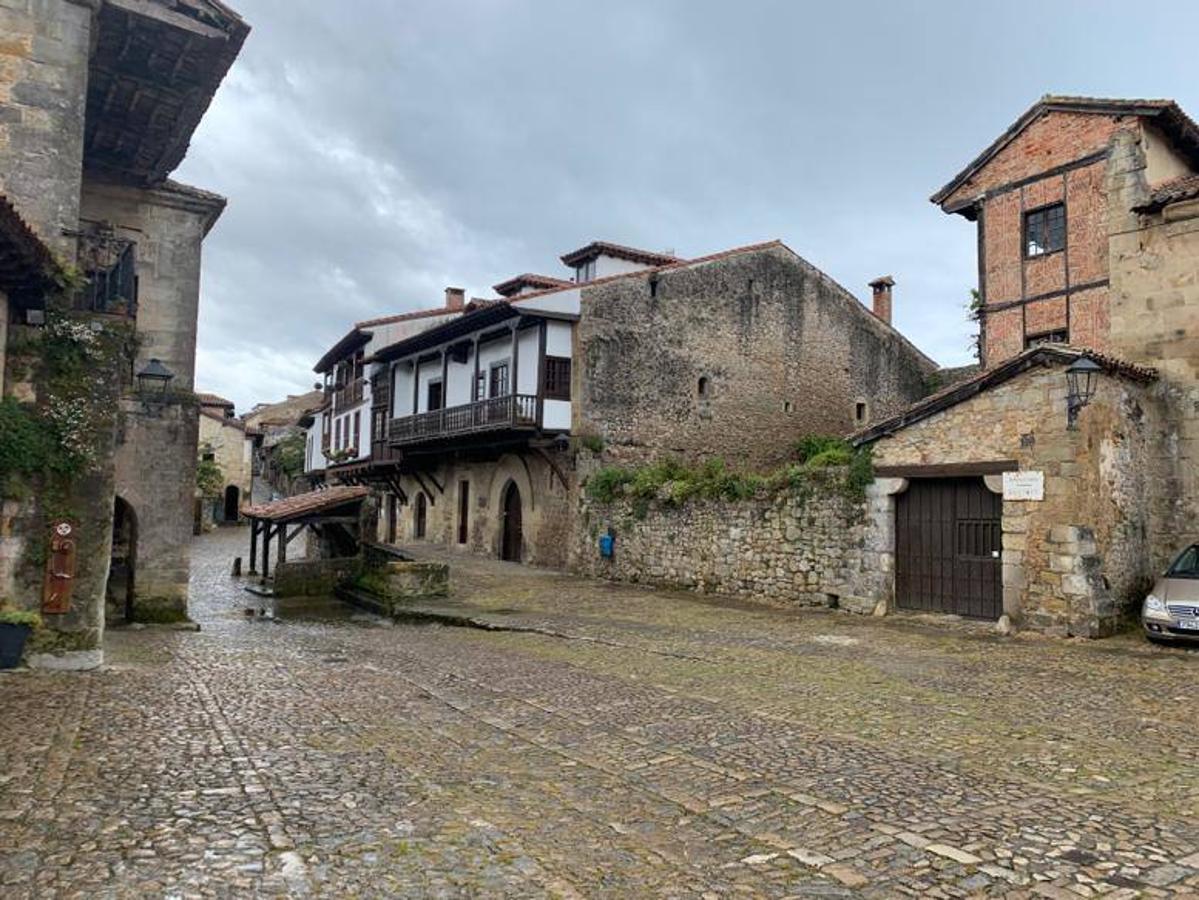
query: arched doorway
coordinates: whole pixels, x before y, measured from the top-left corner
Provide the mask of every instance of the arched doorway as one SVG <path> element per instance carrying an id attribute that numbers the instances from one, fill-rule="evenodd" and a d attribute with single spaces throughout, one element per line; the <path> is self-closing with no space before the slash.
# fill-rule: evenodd
<path id="1" fill-rule="evenodd" d="M 417 493 L 414 506 L 414 537 L 418 539 L 424 539 L 426 535 L 427 521 L 427 501 L 423 492 Z"/>
<path id="2" fill-rule="evenodd" d="M 225 489 L 224 498 L 224 506 L 223 521 L 236 523 L 239 519 L 240 501 L 240 489 L 235 485 L 230 485 Z"/>
<path id="3" fill-rule="evenodd" d="M 133 618 L 138 531 L 136 514 L 132 506 L 121 497 L 117 497 L 114 504 L 112 527 L 112 545 L 110 571 L 106 589 L 107 604 L 115 617 L 119 616 L 126 622 L 131 622 Z"/>
<path id="4" fill-rule="evenodd" d="M 502 519 L 501 558 L 508 561 L 520 562 L 522 546 L 522 508 L 520 492 L 515 482 L 509 482 L 503 494 Z"/>

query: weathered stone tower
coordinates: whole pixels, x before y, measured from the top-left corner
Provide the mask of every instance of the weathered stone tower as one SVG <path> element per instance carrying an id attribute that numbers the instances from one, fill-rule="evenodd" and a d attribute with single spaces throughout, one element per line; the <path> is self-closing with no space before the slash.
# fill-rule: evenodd
<path id="1" fill-rule="evenodd" d="M 3 299 L 6 357 L 3 395 L 51 417 L 62 413 L 62 377 L 52 391 L 44 359 L 29 359 L 29 347 L 40 346 L 42 358 L 60 343 L 74 355 L 79 384 L 89 384 L 89 462 L 85 472 L 73 472 L 64 489 L 5 499 L 0 523 L 0 596 L 27 608 L 42 606 L 49 525 L 59 519 L 72 520 L 76 545 L 69 611 L 46 615 L 56 664 L 97 665 L 112 555 L 117 553 L 125 576 L 109 604 L 109 613 L 141 620 L 185 617 L 188 555 L 197 441 L 193 389 L 201 243 L 225 206 L 222 197 L 172 182 L 166 177 L 184 157 L 191 135 L 250 30 L 246 24 L 218 0 L 0 0 L 0 193 L 52 255 L 58 283 L 16 304 Z M 173 374 L 167 390 L 147 396 L 136 377 L 155 358 Z"/>

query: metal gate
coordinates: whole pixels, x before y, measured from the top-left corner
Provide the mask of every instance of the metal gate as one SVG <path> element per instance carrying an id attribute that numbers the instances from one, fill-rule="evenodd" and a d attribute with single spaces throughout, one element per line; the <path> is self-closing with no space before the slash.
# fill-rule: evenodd
<path id="1" fill-rule="evenodd" d="M 908 489 L 896 498 L 896 604 L 903 609 L 945 613 L 996 620 L 1002 613 L 1001 542 L 1002 499 L 984 486 L 981 478 L 913 479 Z"/>

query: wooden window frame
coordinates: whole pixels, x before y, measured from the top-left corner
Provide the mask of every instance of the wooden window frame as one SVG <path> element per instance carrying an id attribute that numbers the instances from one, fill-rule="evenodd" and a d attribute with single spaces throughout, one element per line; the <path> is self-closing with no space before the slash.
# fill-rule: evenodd
<path id="1" fill-rule="evenodd" d="M 1057 201 L 1028 210 L 1024 212 L 1022 222 L 1022 246 L 1024 259 L 1041 259 L 1066 250 L 1067 241 L 1067 218 L 1066 205 L 1064 201 Z M 1046 240 L 1046 249 L 1033 253 L 1030 249 L 1030 225 L 1036 216 L 1045 216 L 1045 238 L 1051 234 L 1049 224 L 1049 212 L 1061 208 L 1061 222 L 1060 245 L 1055 247 L 1049 247 Z"/>
<path id="2" fill-rule="evenodd" d="M 1069 328 L 1056 328 L 1034 333 L 1026 333 L 1024 337 L 1024 349 L 1030 349 L 1036 346 L 1051 346 L 1055 344 L 1069 344 Z M 1060 335 L 1060 340 L 1053 340 L 1054 336 Z"/>
<path id="3" fill-rule="evenodd" d="M 502 360 L 493 361 L 489 364 L 487 386 L 488 400 L 511 395 L 514 391 L 511 378 L 512 367 L 510 357 Z M 507 389 L 501 393 L 493 390 L 496 386 L 495 382 L 496 370 L 504 369 L 504 384 Z"/>
<path id="4" fill-rule="evenodd" d="M 571 383 L 573 374 L 572 361 L 571 357 L 552 356 L 548 355 L 543 358 L 545 363 L 542 389 L 544 400 L 572 401 Z"/>

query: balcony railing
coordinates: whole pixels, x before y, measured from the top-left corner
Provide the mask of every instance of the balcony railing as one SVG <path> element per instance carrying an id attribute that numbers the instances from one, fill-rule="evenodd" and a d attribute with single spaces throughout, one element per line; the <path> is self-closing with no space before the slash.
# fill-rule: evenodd
<path id="1" fill-rule="evenodd" d="M 336 389 L 334 393 L 334 406 L 338 411 L 354 405 L 362 401 L 364 397 L 364 387 L 365 381 L 362 377 Z"/>
<path id="2" fill-rule="evenodd" d="M 83 311 L 136 317 L 138 292 L 135 244 L 131 241 L 108 234 L 84 232 L 78 236 L 78 267 L 87 280 L 76 296 L 74 303 L 75 308 Z"/>
<path id="3" fill-rule="evenodd" d="M 504 396 L 392 420 L 388 432 L 389 441 L 393 446 L 417 443 L 436 439 L 511 428 L 536 428 L 539 421 L 539 398 L 534 395 L 517 394 Z"/>

